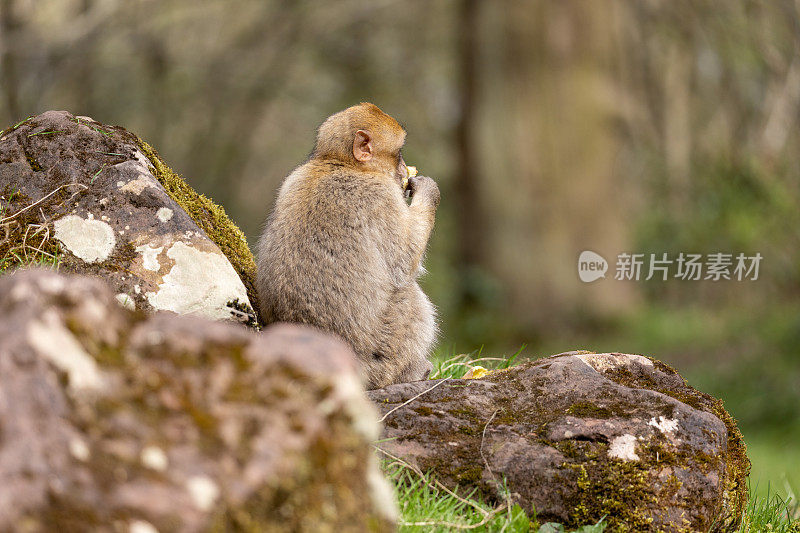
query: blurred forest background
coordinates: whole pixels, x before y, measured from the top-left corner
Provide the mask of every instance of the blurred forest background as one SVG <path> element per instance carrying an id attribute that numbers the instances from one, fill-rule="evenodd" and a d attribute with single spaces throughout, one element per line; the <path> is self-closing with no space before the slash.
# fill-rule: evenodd
<path id="1" fill-rule="evenodd" d="M 724 399 L 742 427 L 754 461 L 753 486 L 786 495 L 800 488 L 800 17 L 799 1 L 640 0 L 636 1 L 385 0 L 324 2 L 275 0 L 0 0 L 0 128 L 49 109 L 64 109 L 134 131 L 158 149 L 164 159 L 196 189 L 222 204 L 254 244 L 281 180 L 312 148 L 316 127 L 327 115 L 360 101 L 372 101 L 399 119 L 409 132 L 404 159 L 439 181 L 443 197 L 423 283 L 443 318 L 440 353 L 510 354 L 525 344 L 523 355 L 534 357 L 580 348 L 648 354 L 672 363 L 697 387 Z M 758 281 L 614 281 L 615 256 L 620 253 L 760 253 L 764 256 Z M 586 285 L 577 276 L 577 257 L 583 249 L 596 251 L 610 261 L 608 278 Z"/>

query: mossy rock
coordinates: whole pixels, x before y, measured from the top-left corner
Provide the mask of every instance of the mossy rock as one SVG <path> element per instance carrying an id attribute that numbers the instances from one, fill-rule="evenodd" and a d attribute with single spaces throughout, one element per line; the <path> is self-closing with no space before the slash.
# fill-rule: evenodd
<path id="1" fill-rule="evenodd" d="M 86 117 L 77 117 L 63 111 L 51 111 L 29 118 L 0 134 L 0 211 L 9 216 L 14 235 L 5 241 L 7 250 L 0 249 L 0 257 L 18 257 L 10 251 L 44 251 L 56 257 L 62 269 L 104 277 L 124 303 L 143 309 L 164 309 L 182 313 L 194 313 L 216 318 L 233 318 L 256 325 L 255 262 L 244 235 L 219 206 L 195 191 L 163 161 L 153 147 L 122 127 L 105 125 Z M 28 236 L 35 234 L 39 239 L 27 243 Z M 37 233 L 30 228 L 47 229 Z"/>
<path id="2" fill-rule="evenodd" d="M 736 531 L 747 503 L 747 479 L 750 466 L 742 436 L 722 402 L 687 385 L 676 371 L 657 360 L 637 355 L 573 352 L 531 362 L 475 380 L 452 380 L 427 392 L 436 382 L 420 382 L 396 385 L 367 393 L 387 417 L 381 447 L 466 494 L 474 490 L 487 501 L 504 502 L 503 482 L 507 485 L 513 501 L 542 522 L 551 521 L 575 527 L 605 520 L 614 531 Z M 420 394 L 420 398 L 398 406 Z"/>
<path id="3" fill-rule="evenodd" d="M 0 458 L 0 480 L 5 494 L 0 509 L 0 531 L 394 531 L 396 510 L 390 485 L 381 475 L 371 443 L 378 437 L 377 413 L 365 397 L 350 348 L 337 339 L 304 326 L 281 324 L 257 333 L 224 321 L 125 310 L 101 279 L 28 269 L 0 278 L 0 419 L 4 438 L 0 440 Z"/>

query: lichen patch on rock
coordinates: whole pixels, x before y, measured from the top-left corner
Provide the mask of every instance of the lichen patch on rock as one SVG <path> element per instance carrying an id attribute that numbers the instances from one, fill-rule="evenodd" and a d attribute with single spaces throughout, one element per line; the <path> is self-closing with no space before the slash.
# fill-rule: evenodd
<path id="1" fill-rule="evenodd" d="M 173 210 L 167 207 L 159 208 L 156 214 L 157 218 L 162 222 L 166 222 L 172 218 L 173 214 Z"/>
<path id="2" fill-rule="evenodd" d="M 675 432 L 678 428 L 678 421 L 675 419 L 670 419 L 663 416 L 659 414 L 658 420 L 654 417 L 649 420 L 648 425 L 652 426 L 656 428 L 663 433 L 670 433 Z"/>
<path id="3" fill-rule="evenodd" d="M 573 355 L 585 363 L 590 367 L 600 372 L 609 370 L 635 363 L 647 366 L 652 366 L 652 363 L 647 358 L 640 355 L 615 353 L 583 353 Z"/>
<path id="4" fill-rule="evenodd" d="M 156 446 L 147 446 L 141 452 L 140 457 L 142 464 L 146 467 L 159 472 L 162 472 L 166 470 L 168 465 L 168 460 L 167 456 L 163 450 Z"/>
<path id="5" fill-rule="evenodd" d="M 179 313 L 194 313 L 217 319 L 231 316 L 226 303 L 235 300 L 246 301 L 246 289 L 230 264 L 222 254 L 204 252 L 181 241 L 176 241 L 165 254 L 175 262 L 168 273 L 164 275 L 157 291 L 147 292 L 146 297 L 151 306 L 157 309 L 169 310 Z"/>
<path id="6" fill-rule="evenodd" d="M 90 457 L 91 452 L 89 448 L 83 439 L 77 438 L 73 438 L 69 443 L 69 448 L 71 455 L 75 458 L 80 461 L 87 461 Z"/>
<path id="7" fill-rule="evenodd" d="M 140 172 L 136 178 L 126 183 L 122 182 L 117 182 L 123 184 L 120 188 L 121 191 L 130 193 L 136 195 L 140 195 L 146 188 L 150 187 L 154 188 L 156 187 L 154 179 L 150 173 L 145 174 Z"/>
<path id="8" fill-rule="evenodd" d="M 70 252 L 77 257 L 89 263 L 101 262 L 109 258 L 114 248 L 116 241 L 113 229 L 108 223 L 90 218 L 84 219 L 75 215 L 67 215 L 55 221 L 54 226 L 55 236 L 64 246 Z"/>
<path id="9" fill-rule="evenodd" d="M 608 454 L 611 457 L 628 461 L 639 461 L 640 457 L 636 453 L 636 444 L 637 440 L 635 436 L 630 434 L 627 434 L 614 438 L 610 443 Z"/>
<path id="10" fill-rule="evenodd" d="M 70 387 L 76 391 L 85 390 L 97 390 L 103 387 L 103 380 L 102 375 L 95 361 L 84 349 L 75 338 L 60 322 L 51 311 L 46 311 L 43 316 L 44 322 L 34 321 L 29 324 L 27 332 L 27 341 L 45 358 L 60 370 L 67 374 Z"/>
<path id="11" fill-rule="evenodd" d="M 135 302 L 132 297 L 127 294 L 123 293 L 118 293 L 115 297 L 119 304 L 126 308 L 130 310 L 135 310 L 136 307 Z"/>
<path id="12" fill-rule="evenodd" d="M 194 504 L 200 511 L 209 511 L 213 506 L 219 496 L 219 488 L 217 484 L 207 476 L 193 476 L 187 481 L 186 486 Z"/>
<path id="13" fill-rule="evenodd" d="M 129 526 L 129 533 L 160 533 L 153 525 L 146 521 L 142 520 L 132 520 Z"/>
<path id="14" fill-rule="evenodd" d="M 145 244 L 135 248 L 135 251 L 141 254 L 142 258 L 142 267 L 147 270 L 157 272 L 160 270 L 161 266 L 158 260 L 158 255 L 163 251 L 164 247 L 162 246 L 156 247 L 151 244 Z"/>

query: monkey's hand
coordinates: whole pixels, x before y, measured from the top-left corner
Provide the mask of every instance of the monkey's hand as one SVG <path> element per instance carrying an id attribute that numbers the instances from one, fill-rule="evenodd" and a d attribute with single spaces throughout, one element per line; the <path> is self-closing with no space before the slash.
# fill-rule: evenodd
<path id="1" fill-rule="evenodd" d="M 436 183 L 431 177 L 424 176 L 409 177 L 409 190 L 411 191 L 412 205 L 421 202 L 427 202 L 435 208 L 438 207 L 440 200 L 440 192 Z"/>
<path id="2" fill-rule="evenodd" d="M 405 272 L 411 276 L 415 276 L 419 272 L 423 256 L 432 230 L 435 222 L 435 215 L 440 199 L 439 189 L 435 181 L 429 177 L 423 176 L 409 177 L 409 189 L 412 195 L 412 200 L 408 210 L 409 218 L 405 228 L 409 254 L 403 266 Z"/>

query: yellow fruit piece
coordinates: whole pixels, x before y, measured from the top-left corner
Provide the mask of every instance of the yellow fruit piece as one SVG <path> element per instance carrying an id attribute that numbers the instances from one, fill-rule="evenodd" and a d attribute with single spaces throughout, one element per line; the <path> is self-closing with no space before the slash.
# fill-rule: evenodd
<path id="1" fill-rule="evenodd" d="M 417 171 L 416 167 L 406 165 L 407 173 L 407 177 L 403 177 L 402 184 L 402 189 L 407 191 L 409 183 L 409 178 L 415 177 L 417 175 Z"/>
<path id="2" fill-rule="evenodd" d="M 463 379 L 478 379 L 483 377 L 487 375 L 492 372 L 492 371 L 478 365 L 474 365 L 467 374 L 464 375 Z"/>

